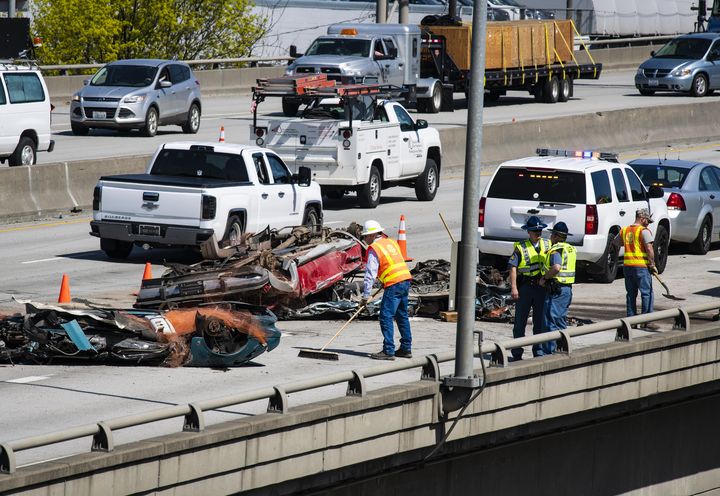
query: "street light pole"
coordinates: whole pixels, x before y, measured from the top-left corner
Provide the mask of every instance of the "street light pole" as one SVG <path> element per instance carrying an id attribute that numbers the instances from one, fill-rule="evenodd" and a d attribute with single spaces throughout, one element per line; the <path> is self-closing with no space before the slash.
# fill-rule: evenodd
<path id="1" fill-rule="evenodd" d="M 383 24 L 387 22 L 387 0 L 377 0 L 376 7 L 376 23 L 383 23 Z"/>
<path id="2" fill-rule="evenodd" d="M 477 248 L 477 220 L 480 195 L 480 173 L 481 163 L 485 62 L 486 21 L 487 5 L 486 1 L 477 1 L 473 10 L 471 67 L 464 177 L 462 220 L 462 235 L 458 250 L 457 291 L 457 308 L 458 316 L 457 325 L 455 371 L 454 375 L 444 378 L 444 386 L 443 407 L 444 411 L 453 411 L 462 407 L 474 388 L 479 388 L 480 378 L 474 374 L 473 363 L 473 336 L 476 306 Z"/>
<path id="3" fill-rule="evenodd" d="M 405 25 L 409 24 L 409 0 L 398 0 L 399 4 L 399 24 L 403 24 Z"/>

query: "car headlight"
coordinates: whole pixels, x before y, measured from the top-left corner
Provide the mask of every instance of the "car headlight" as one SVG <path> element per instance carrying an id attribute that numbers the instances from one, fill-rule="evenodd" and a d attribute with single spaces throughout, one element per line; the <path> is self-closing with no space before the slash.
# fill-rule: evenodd
<path id="1" fill-rule="evenodd" d="M 672 72 L 672 75 L 678 77 L 690 75 L 693 71 L 691 69 L 683 68 L 682 69 L 678 69 Z"/>
<path id="2" fill-rule="evenodd" d="M 127 96 L 123 99 L 123 103 L 140 103 L 144 101 L 146 97 L 146 95 L 130 95 L 132 96 Z"/>
<path id="3" fill-rule="evenodd" d="M 72 101 L 76 102 L 80 102 L 81 100 L 81 98 L 79 94 L 74 94 L 72 97 Z"/>
<path id="4" fill-rule="evenodd" d="M 285 75 L 288 76 L 289 76 L 293 75 L 294 69 L 293 67 L 288 67 L 285 71 Z"/>
<path id="5" fill-rule="evenodd" d="M 638 68 L 636 72 L 636 75 L 640 75 L 640 76 L 644 75 L 644 69 L 642 68 Z"/>

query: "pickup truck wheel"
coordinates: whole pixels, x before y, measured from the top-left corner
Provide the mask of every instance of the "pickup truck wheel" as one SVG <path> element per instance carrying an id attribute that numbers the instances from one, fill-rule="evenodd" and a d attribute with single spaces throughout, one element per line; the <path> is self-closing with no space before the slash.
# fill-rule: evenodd
<path id="1" fill-rule="evenodd" d="M 145 120 L 145 124 L 141 131 L 142 135 L 146 137 L 153 137 L 156 135 L 158 126 L 158 114 L 157 110 L 153 106 L 147 112 Z"/>
<path id="2" fill-rule="evenodd" d="M 9 166 L 25 166 L 34 165 L 36 162 L 36 147 L 33 140 L 23 135 L 20 139 L 16 148 L 13 153 L 9 158 Z"/>
<path id="3" fill-rule="evenodd" d="M 552 104 L 558 102 L 560 91 L 560 84 L 558 78 L 555 76 L 553 76 L 545 82 L 543 86 L 543 97 L 544 103 Z"/>
<path id="4" fill-rule="evenodd" d="M 712 222 L 710 217 L 706 216 L 702 223 L 697 236 L 690 246 L 690 251 L 695 254 L 705 255 L 709 250 L 711 245 L 712 235 Z"/>
<path id="5" fill-rule="evenodd" d="M 619 266 L 620 266 L 619 251 L 619 247 L 616 247 L 613 242 L 614 238 L 613 234 L 609 232 L 608 237 L 607 247 L 600 264 L 602 268 L 601 272 L 592 275 L 600 283 L 612 283 L 616 278 Z"/>
<path id="6" fill-rule="evenodd" d="M 188 112 L 188 117 L 186 122 L 182 125 L 182 129 L 184 133 L 189 134 L 195 134 L 198 132 L 200 125 L 200 110 L 197 104 L 192 104 Z"/>
<path id="7" fill-rule="evenodd" d="M 560 85 L 558 99 L 559 102 L 566 102 L 569 100 L 572 86 L 572 78 L 567 77 L 558 81 Z"/>
<path id="8" fill-rule="evenodd" d="M 100 239 L 100 247 L 109 258 L 118 259 L 127 259 L 133 248 L 133 243 L 110 239 Z"/>
<path id="9" fill-rule="evenodd" d="M 375 208 L 379 204 L 382 186 L 382 179 L 377 168 L 375 166 L 371 166 L 368 182 L 361 187 L 358 192 L 358 195 L 361 206 L 365 208 Z"/>
<path id="10" fill-rule="evenodd" d="M 239 216 L 234 215 L 229 217 L 225 234 L 221 241 L 221 245 L 225 246 L 228 245 L 233 246 L 239 243 L 242 238 L 243 230 L 243 226 L 242 221 Z"/>
<path id="11" fill-rule="evenodd" d="M 309 229 L 311 233 L 315 234 L 319 233 L 322 229 L 322 224 L 317 210 L 313 207 L 308 207 L 305 212 L 303 225 Z"/>
<path id="12" fill-rule="evenodd" d="M 425 170 L 417 179 L 415 183 L 415 188 L 416 196 L 419 201 L 432 201 L 436 195 L 439 184 L 439 177 L 437 165 L 433 159 L 428 158 L 426 162 Z"/>
<path id="13" fill-rule="evenodd" d="M 71 128 L 73 135 L 80 136 L 87 136 L 89 133 L 89 128 L 83 125 L 71 123 Z"/>
<path id="14" fill-rule="evenodd" d="M 663 273 L 667 263 L 669 243 L 669 236 L 665 226 L 659 225 L 656 230 L 653 246 L 655 251 L 655 265 L 659 274 Z"/>
<path id="15" fill-rule="evenodd" d="M 285 116 L 290 117 L 294 117 L 296 116 L 300 106 L 300 103 L 282 97 L 282 109 Z"/>

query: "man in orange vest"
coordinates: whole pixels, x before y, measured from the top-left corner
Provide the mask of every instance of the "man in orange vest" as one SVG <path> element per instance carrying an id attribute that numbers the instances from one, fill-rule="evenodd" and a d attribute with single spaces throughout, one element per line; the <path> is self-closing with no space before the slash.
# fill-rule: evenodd
<path id="1" fill-rule="evenodd" d="M 377 221 L 367 220 L 364 225 L 362 236 L 363 241 L 368 245 L 366 267 L 363 288 L 363 304 L 367 303 L 375 279 L 379 278 L 383 285 L 383 296 L 380 307 L 379 321 L 383 338 L 383 348 L 380 352 L 371 354 L 370 358 L 380 360 L 394 360 L 395 357 L 412 358 L 411 348 L 412 338 L 408 315 L 408 294 L 412 277 L 397 242 L 383 234 L 384 229 Z M 395 350 L 393 318 L 397 323 L 400 334 L 400 347 Z"/>
<path id="2" fill-rule="evenodd" d="M 642 313 L 649 313 L 653 311 L 653 304 L 652 273 L 656 271 L 654 260 L 653 235 L 648 228 L 649 224 L 653 222 L 652 217 L 648 209 L 642 208 L 636 211 L 635 221 L 632 225 L 623 227 L 614 240 L 616 246 L 624 245 L 623 268 L 626 289 L 627 293 L 626 304 L 627 316 L 632 316 L 637 314 L 636 298 L 639 290 L 641 297 Z M 645 328 L 655 328 L 655 324 L 646 324 Z"/>

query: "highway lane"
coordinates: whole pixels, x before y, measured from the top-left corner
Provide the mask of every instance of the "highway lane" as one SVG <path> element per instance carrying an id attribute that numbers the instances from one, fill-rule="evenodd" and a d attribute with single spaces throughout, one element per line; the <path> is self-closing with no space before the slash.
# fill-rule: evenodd
<path id="1" fill-rule="evenodd" d="M 83 137 L 73 136 L 70 130 L 68 102 L 54 102 L 57 106 L 53 114 L 53 132 L 56 143 L 55 152 L 38 154 L 38 164 L 115 156 L 122 156 L 152 153 L 160 144 L 170 141 L 203 140 L 217 141 L 220 127 L 224 125 L 226 141 L 248 143 L 251 119 L 249 95 L 206 96 L 203 100 L 204 107 L 201 128 L 197 135 L 184 135 L 178 126 L 163 126 L 155 138 L 143 138 L 136 132 L 122 134 L 107 130 L 93 130 L 89 136 Z M 525 92 L 511 92 L 497 103 L 488 105 L 484 112 L 484 121 L 488 124 L 540 119 L 621 109 L 683 104 L 698 101 L 691 96 L 666 94 L 649 97 L 640 96 L 633 84 L 634 70 L 604 72 L 599 80 L 581 80 L 575 84 L 575 96 L 568 102 L 551 105 L 534 102 L 533 98 Z M 416 114 L 439 127 L 449 127 L 464 126 L 467 121 L 466 101 L 461 94 L 456 94 L 456 112 L 435 114 Z M 281 117 L 279 98 L 270 98 L 260 106 L 262 115 Z M 705 98 L 709 101 L 720 98 L 716 96 Z"/>
<path id="2" fill-rule="evenodd" d="M 23 366 L 0 365 L 0 393 L 4 400 L 0 415 L 0 442 L 174 404 L 221 396 L 318 375 L 376 365 L 365 354 L 377 351 L 381 341 L 376 321 L 354 323 L 331 347 L 342 354 L 338 363 L 297 358 L 298 347 L 321 347 L 340 325 L 339 321 L 281 322 L 279 326 L 285 333 L 279 349 L 259 357 L 253 365 L 225 371 L 187 368 L 181 369 L 73 365 Z M 10 295 L 45 302 L 55 302 L 62 272 L 70 274 L 72 297 L 85 298 L 104 305 L 130 306 L 146 261 L 152 261 L 155 275 L 160 274 L 162 260 L 191 262 L 196 257 L 188 251 L 164 250 L 145 252 L 137 248 L 127 262 L 108 261 L 98 249 L 98 240 L 87 235 L 87 217 L 80 216 L 48 222 L 0 226 L 0 254 L 5 262 L 0 281 L 0 308 L 14 312 L 23 308 L 11 302 Z M 459 239 L 462 181 L 456 178 L 444 181 L 434 203 L 413 202 L 412 190 L 399 188 L 389 190 L 378 210 L 357 209 L 352 203 L 328 204 L 325 219 L 334 226 L 376 217 L 392 233 L 396 232 L 400 212 L 407 216 L 409 252 L 416 260 L 448 257 L 450 243 L 436 213 L 443 212 L 455 236 Z M 720 245 L 704 256 L 689 255 L 681 249 L 673 249 L 664 278 L 674 294 L 685 297 L 690 304 L 719 297 Z M 601 321 L 624 315 L 624 285 L 622 278 L 609 285 L 577 283 L 570 315 Z M 414 350 L 418 355 L 450 350 L 454 344 L 456 325 L 425 319 L 413 319 Z M 19 454 L 20 464 L 88 450 L 90 439 L 85 439 Z M 121 431 L 116 444 L 181 429 L 179 419 Z M 690 159 L 715 161 L 720 142 L 670 149 L 670 154 Z M 233 419 L 264 411 L 263 401 L 210 414 L 208 422 Z M 290 395 L 291 406 L 342 394 L 345 387 L 340 386 Z M 475 327 L 485 333 L 485 339 L 502 341 L 511 338 L 511 325 L 480 322 Z M 368 379 L 370 388 L 418 378 L 418 371 Z M 612 341 L 612 332 L 580 338 L 576 346 Z M 624 159 L 663 153 L 664 148 L 629 152 Z M 661 310 L 677 304 L 660 296 L 660 288 L 656 286 L 656 307 Z M 443 366 L 443 373 L 451 372 L 451 367 Z M 664 322 L 664 329 L 670 329 L 671 322 Z"/>

